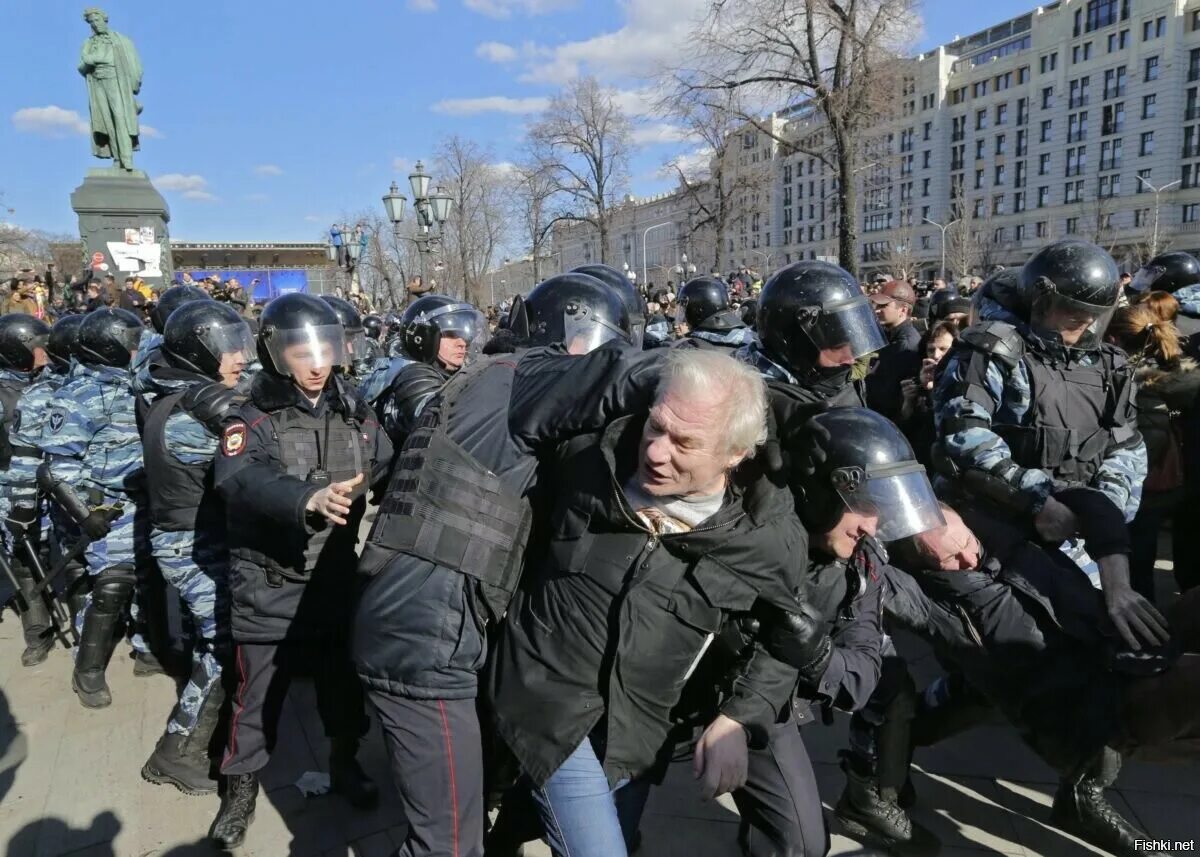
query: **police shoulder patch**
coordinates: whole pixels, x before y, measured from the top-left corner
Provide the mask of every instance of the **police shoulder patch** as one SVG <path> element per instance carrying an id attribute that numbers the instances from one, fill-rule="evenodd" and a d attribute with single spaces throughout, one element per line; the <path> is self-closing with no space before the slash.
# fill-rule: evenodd
<path id="1" fill-rule="evenodd" d="M 66 421 L 66 417 L 64 412 L 60 410 L 53 410 L 48 414 L 47 423 L 52 433 L 57 433 L 62 429 Z"/>
<path id="2" fill-rule="evenodd" d="M 221 448 L 222 454 L 227 457 L 232 457 L 240 454 L 245 450 L 247 428 L 245 423 L 241 421 L 235 421 L 227 425 L 222 433 Z"/>

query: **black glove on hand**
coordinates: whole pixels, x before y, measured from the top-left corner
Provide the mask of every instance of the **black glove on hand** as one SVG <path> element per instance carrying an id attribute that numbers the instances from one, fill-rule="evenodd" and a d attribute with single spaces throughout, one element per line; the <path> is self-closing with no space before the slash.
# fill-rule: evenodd
<path id="1" fill-rule="evenodd" d="M 832 644 L 821 617 L 810 604 L 802 604 L 797 612 L 788 612 L 764 602 L 756 602 L 752 612 L 759 621 L 759 639 L 770 654 L 777 659 L 799 670 L 801 680 L 809 684 L 815 684 L 824 672 L 832 654 Z"/>
<path id="2" fill-rule="evenodd" d="M 104 512 L 100 510 L 93 510 L 88 515 L 80 524 L 82 531 L 87 534 L 90 539 L 97 541 L 104 539 L 111 531 L 111 524 Z"/>
<path id="3" fill-rule="evenodd" d="M 774 391 L 770 395 L 767 417 L 768 436 L 761 453 L 764 467 L 768 474 L 783 474 L 790 479 L 793 475 L 793 463 L 800 463 L 801 468 L 800 475 L 811 475 L 814 463 L 808 460 L 815 455 L 817 465 L 824 461 L 823 450 L 814 446 L 829 437 L 826 429 L 809 423 L 812 417 L 828 409 L 827 402 L 802 402 L 792 397 L 788 390 L 775 387 L 768 387 Z"/>
<path id="4" fill-rule="evenodd" d="M 1130 554 L 1129 531 L 1122 512 L 1107 496 L 1095 489 L 1083 487 L 1075 487 L 1053 493 L 1053 497 L 1074 512 L 1079 522 L 1079 530 L 1089 554 L 1095 559 L 1114 554 Z"/>

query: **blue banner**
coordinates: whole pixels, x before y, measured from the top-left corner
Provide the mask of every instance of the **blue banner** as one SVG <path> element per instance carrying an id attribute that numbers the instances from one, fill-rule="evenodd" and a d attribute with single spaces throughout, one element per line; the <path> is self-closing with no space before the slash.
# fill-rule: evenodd
<path id="1" fill-rule="evenodd" d="M 264 303 L 279 295 L 297 292 L 308 292 L 307 271 L 302 269 L 279 269 L 245 270 L 221 269 L 217 270 L 194 270 L 186 272 L 198 281 L 214 275 L 225 281 L 236 278 L 243 288 L 250 292 L 252 282 L 257 279 L 259 283 L 254 286 L 252 296 L 255 302 Z M 182 272 L 176 270 L 174 279 L 177 283 L 182 282 Z"/>

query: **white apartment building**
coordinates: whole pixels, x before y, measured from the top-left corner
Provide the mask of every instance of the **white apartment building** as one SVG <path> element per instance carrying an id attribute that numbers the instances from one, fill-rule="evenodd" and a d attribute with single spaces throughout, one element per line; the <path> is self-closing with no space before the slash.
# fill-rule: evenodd
<path id="1" fill-rule="evenodd" d="M 873 148 L 857 171 L 860 262 L 863 272 L 904 267 L 930 278 L 941 268 L 943 232 L 937 224 L 946 225 L 946 266 L 951 276 L 987 272 L 994 264 L 1019 265 L 1041 245 L 1073 235 L 1105 245 L 1126 269 L 1135 268 L 1151 249 L 1157 211 L 1159 249 L 1197 250 L 1200 245 L 1200 5 L 1196 0 L 1066 0 L 1050 4 L 907 60 L 899 114 L 872 129 Z M 779 264 L 805 259 L 837 257 L 835 186 L 832 172 L 816 158 L 797 154 L 777 156 L 773 241 Z M 822 117 L 803 104 L 782 115 L 788 135 L 810 138 L 821 133 Z"/>

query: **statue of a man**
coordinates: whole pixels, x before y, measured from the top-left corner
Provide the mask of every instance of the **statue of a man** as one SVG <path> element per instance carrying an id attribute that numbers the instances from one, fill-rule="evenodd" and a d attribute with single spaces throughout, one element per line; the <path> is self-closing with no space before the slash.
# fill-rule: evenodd
<path id="1" fill-rule="evenodd" d="M 132 40 L 108 29 L 108 17 L 103 10 L 93 7 L 84 11 L 84 19 L 92 28 L 93 34 L 83 45 L 79 70 L 87 81 L 93 155 L 99 158 L 111 159 L 116 166 L 128 171 L 133 171 L 133 152 L 139 149 L 139 114 L 142 108 L 135 98 L 142 85 L 142 66 Z"/>

